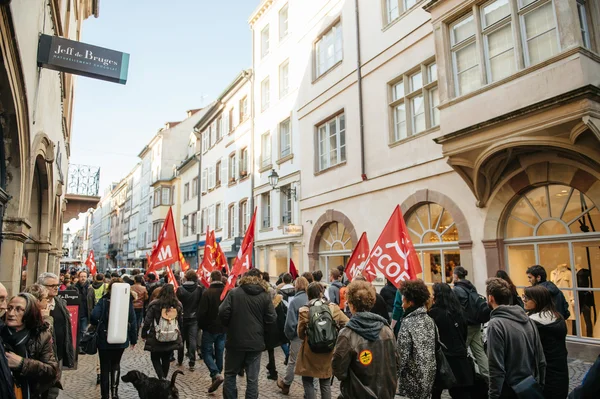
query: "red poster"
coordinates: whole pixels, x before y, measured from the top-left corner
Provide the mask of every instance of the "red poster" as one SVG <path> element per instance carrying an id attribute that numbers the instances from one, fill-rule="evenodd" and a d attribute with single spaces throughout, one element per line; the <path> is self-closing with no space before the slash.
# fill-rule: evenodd
<path id="1" fill-rule="evenodd" d="M 67 305 L 67 310 L 69 311 L 72 331 L 72 336 L 74 351 L 74 353 L 77 353 L 77 349 L 78 327 L 78 319 L 79 321 L 78 313 L 79 305 Z"/>

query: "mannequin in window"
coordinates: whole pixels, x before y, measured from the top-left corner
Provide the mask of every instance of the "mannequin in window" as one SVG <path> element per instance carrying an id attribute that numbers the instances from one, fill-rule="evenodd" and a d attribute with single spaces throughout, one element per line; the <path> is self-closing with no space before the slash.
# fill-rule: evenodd
<path id="1" fill-rule="evenodd" d="M 569 306 L 570 315 L 568 320 L 575 320 L 574 303 L 574 299 L 573 292 L 569 289 L 573 289 L 572 277 L 572 273 L 570 269 L 566 263 L 564 264 L 559 264 L 556 269 L 552 271 L 550 276 L 551 280 L 558 288 L 562 290 L 566 300 Z M 574 329 L 571 331 L 575 331 Z"/>
<path id="2" fill-rule="evenodd" d="M 583 315 L 585 326 L 585 333 L 587 337 L 593 337 L 593 329 L 594 325 L 591 318 L 592 308 L 595 309 L 595 305 L 594 296 L 592 291 L 578 291 L 578 295 L 580 311 Z M 577 257 L 576 271 L 577 285 L 578 288 L 587 288 L 592 287 L 591 274 L 590 269 L 581 267 L 580 263 L 581 261 L 581 257 Z"/>
<path id="3" fill-rule="evenodd" d="M 442 282 L 441 265 L 437 263 L 433 263 L 431 267 L 431 275 L 432 283 L 440 283 Z"/>

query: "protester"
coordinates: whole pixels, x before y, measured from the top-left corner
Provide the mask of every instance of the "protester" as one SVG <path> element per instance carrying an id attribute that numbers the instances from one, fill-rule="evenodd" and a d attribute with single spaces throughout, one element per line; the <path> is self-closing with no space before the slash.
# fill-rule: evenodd
<path id="1" fill-rule="evenodd" d="M 226 331 L 219 317 L 219 307 L 222 302 L 220 298 L 224 288 L 221 272 L 217 270 L 211 273 L 211 282 L 209 288 L 202 294 L 198 316 L 199 326 L 203 331 L 201 342 L 203 360 L 209 371 L 212 383 L 208 391 L 210 393 L 215 392 L 224 380 L 222 375 L 223 369 L 223 357 L 226 337 L 225 333 Z"/>
<path id="2" fill-rule="evenodd" d="M 341 274 L 338 269 L 332 269 L 330 273 L 330 280 L 331 284 L 328 289 L 328 297 L 331 302 L 335 304 L 340 305 L 340 289 L 344 286 L 340 280 Z"/>
<path id="3" fill-rule="evenodd" d="M 565 321 L 555 308 L 549 291 L 544 287 L 540 285 L 525 288 L 524 302 L 525 310 L 534 322 L 538 331 L 546 361 L 546 369 L 544 391 L 544 397 L 547 399 L 564 399 L 567 395 L 569 391 L 569 371 L 567 361 L 567 352 L 566 343 L 567 329 Z"/>
<path id="4" fill-rule="evenodd" d="M 87 329 L 89 321 L 88 298 L 88 292 L 90 284 L 87 278 L 88 276 L 86 271 L 80 271 L 77 275 L 77 283 L 75 284 L 75 288 L 78 292 L 80 301 L 79 310 L 79 314 L 78 341 L 80 341 L 83 334 Z M 85 354 L 84 352 L 80 351 L 80 354 Z"/>
<path id="5" fill-rule="evenodd" d="M 489 399 L 516 397 L 512 387 L 520 383 L 529 376 L 533 376 L 539 384 L 543 387 L 546 366 L 545 357 L 538 332 L 523 309 L 517 306 L 509 306 L 512 294 L 509 284 L 500 278 L 491 278 L 486 281 L 486 292 L 489 304 L 492 309 L 491 318 L 487 330 L 487 340 L 490 376 L 489 383 Z"/>
<path id="6" fill-rule="evenodd" d="M 340 386 L 341 393 L 340 398 L 346 399 L 359 398 L 371 398 L 390 399 L 394 397 L 397 385 L 397 378 L 398 356 L 396 351 L 394 334 L 384 319 L 369 311 L 375 304 L 375 288 L 365 281 L 356 280 L 348 285 L 347 298 L 348 304 L 352 317 L 345 327 L 340 331 L 334 351 L 332 362 L 332 370 L 335 377 L 341 381 Z"/>
<path id="7" fill-rule="evenodd" d="M 113 278 L 107 288 L 105 293 L 94 308 L 92 312 L 90 321 L 91 325 L 96 326 L 98 354 L 100 359 L 100 367 L 101 381 L 100 386 L 102 399 L 118 399 L 118 391 L 120 376 L 120 363 L 124 350 L 131 344 L 133 349 L 137 342 L 137 323 L 131 296 L 128 304 L 129 308 L 127 337 L 124 343 L 120 344 L 111 344 L 107 342 L 108 328 L 108 322 L 110 314 L 111 296 L 111 290 L 114 284 L 124 282 L 119 278 Z"/>
<path id="8" fill-rule="evenodd" d="M 473 284 L 465 278 L 469 273 L 463 266 L 458 266 L 453 269 L 454 292 L 458 299 L 465 313 L 468 325 L 467 344 L 473 354 L 476 365 L 477 364 L 480 374 L 487 378 L 489 377 L 488 359 L 484 349 L 481 321 L 477 318 L 477 305 L 474 301 L 474 298 L 479 298 L 477 291 Z"/>
<path id="9" fill-rule="evenodd" d="M 413 399 L 426 399 L 430 398 L 436 373 L 435 342 L 435 322 L 427 315 L 426 304 L 430 297 L 430 293 L 423 281 L 418 279 L 405 281 L 401 285 L 400 290 L 402 297 L 404 314 L 398 335 L 397 344 L 399 358 L 398 379 L 398 394 Z"/>
<path id="10" fill-rule="evenodd" d="M 404 313 L 403 304 L 403 298 L 400 290 L 396 290 L 395 298 L 394 303 L 392 314 L 392 319 L 390 327 L 391 327 L 396 337 L 398 333 Z"/>
<path id="11" fill-rule="evenodd" d="M 333 355 L 333 351 L 321 353 L 314 352 L 309 344 L 309 335 L 314 327 L 310 324 L 316 322 L 309 317 L 310 309 L 314 306 L 326 305 L 338 330 L 346 325 L 348 319 L 336 304 L 325 302 L 322 298 L 321 284 L 312 282 L 308 287 L 306 291 L 309 303 L 299 309 L 299 317 L 297 329 L 298 337 L 303 341 L 297 356 L 295 370 L 295 374 L 301 376 L 303 384 L 306 399 L 316 399 L 314 379 L 318 379 L 322 399 L 331 399 L 331 378 L 333 374 L 331 363 Z"/>
<path id="12" fill-rule="evenodd" d="M 147 288 L 149 297 L 152 298 L 152 294 L 155 289 L 160 287 L 160 283 L 157 280 L 156 274 L 154 272 L 150 272 L 147 277 L 148 281 Z"/>
<path id="13" fill-rule="evenodd" d="M 295 289 L 292 283 L 292 277 L 290 273 L 286 273 L 282 276 L 283 286 L 277 290 L 281 294 L 283 299 L 288 307 L 291 299 L 289 298 L 293 298 L 295 294 Z"/>
<path id="14" fill-rule="evenodd" d="M 60 368 L 70 368 L 74 367 L 75 357 L 75 352 L 72 344 L 73 340 L 70 314 L 67 309 L 66 301 L 58 296 L 59 280 L 58 276 L 52 273 L 47 272 L 40 275 L 37 282 L 48 289 L 48 305 L 54 326 L 53 331 L 55 339 L 54 342 L 55 356 Z M 59 393 L 59 388 L 53 386 L 48 393 L 48 399 L 54 399 L 58 397 Z"/>
<path id="15" fill-rule="evenodd" d="M 298 337 L 297 330 L 300 308 L 308 303 L 308 298 L 306 292 L 308 286 L 308 282 L 304 277 L 300 277 L 295 282 L 295 287 L 296 293 L 288 308 L 284 330 L 285 335 L 290 341 L 290 352 L 285 376 L 277 380 L 277 385 L 281 390 L 284 395 L 289 394 L 289 390 L 294 378 L 297 356 L 303 341 Z"/>
<path id="16" fill-rule="evenodd" d="M 162 287 L 158 286 L 160 287 L 155 287 L 154 291 L 153 289 L 151 296 L 150 294 L 149 303 L 150 303 L 158 298 L 159 295 L 162 288 Z M 145 316 L 144 317 L 145 319 Z"/>
<path id="17" fill-rule="evenodd" d="M 517 305 L 523 308 L 524 306 L 523 300 L 522 300 L 520 295 L 518 294 L 517 289 L 512 280 L 506 271 L 502 270 L 498 270 L 495 276 L 495 277 L 500 278 L 506 281 L 509 285 L 511 289 L 512 294 L 511 301 L 510 305 Z"/>
<path id="18" fill-rule="evenodd" d="M 568 399 L 595 399 L 600 397 L 600 355 L 596 360 L 584 377 L 581 385 L 577 387 L 569 394 Z"/>
<path id="19" fill-rule="evenodd" d="M 60 284 L 59 289 L 60 291 L 74 289 L 71 282 L 71 276 L 68 274 L 66 274 Z"/>
<path id="20" fill-rule="evenodd" d="M 101 298 L 106 294 L 107 289 L 107 285 L 104 281 L 104 275 L 101 273 L 99 273 L 94 276 L 93 281 L 89 287 L 87 295 L 87 300 L 88 314 L 91 315 L 92 311 Z"/>
<path id="21" fill-rule="evenodd" d="M 389 312 L 388 314 L 386 302 L 383 297 L 378 293 L 376 293 L 376 300 L 374 305 L 369 311 L 380 316 L 385 319 L 387 323 L 390 323 Z M 354 281 L 366 281 L 365 277 L 361 275 L 354 277 Z M 351 312 L 349 310 L 347 305 L 346 307 L 342 309 L 347 316 L 351 316 Z M 345 297 L 345 293 L 348 287 L 344 287 L 339 291 L 344 293 L 344 299 Z"/>
<path id="22" fill-rule="evenodd" d="M 439 339 L 444 346 L 442 349 L 447 360 L 457 381 L 457 385 L 449 389 L 450 397 L 458 399 L 471 399 L 470 390 L 474 383 L 474 376 L 470 361 L 467 355 L 467 339 L 468 327 L 461 304 L 450 286 L 445 283 L 436 283 L 433 287 L 433 304 L 428 314 L 434 321 L 437 327 L 439 334 Z M 432 394 L 432 399 L 437 399 L 441 398 L 442 388 L 434 386 Z"/>
<path id="23" fill-rule="evenodd" d="M 137 273 L 134 277 L 135 284 L 131 287 L 131 291 L 137 293 L 137 298 L 133 302 L 134 311 L 136 316 L 136 324 L 139 330 L 143 323 L 143 317 L 144 305 L 149 298 L 148 292 L 144 284 L 143 277 L 141 274 Z"/>
<path id="24" fill-rule="evenodd" d="M 569 306 L 564 295 L 554 283 L 550 281 L 547 281 L 547 274 L 545 268 L 539 265 L 535 265 L 528 268 L 526 272 L 529 281 L 532 286 L 540 285 L 548 289 L 552 297 L 555 308 L 559 314 L 561 314 L 564 320 L 568 320 L 570 316 Z"/>
<path id="25" fill-rule="evenodd" d="M 47 391 L 52 387 L 59 384 L 60 376 L 60 370 L 54 354 L 52 336 L 47 324 L 43 320 L 37 301 L 30 293 L 20 293 L 9 301 L 5 317 L 5 323 L 0 331 L 8 363 L 13 375 L 16 388 L 14 396 L 30 399 L 37 399 L 47 395 Z"/>
<path id="26" fill-rule="evenodd" d="M 5 399 L 16 399 L 13 387 L 14 383 L 4 348 L 4 344 L 0 333 L 0 398 Z M 0 282 L 0 331 L 3 331 L 5 325 L 3 320 L 5 315 L 8 303 L 7 300 L 8 293 L 4 285 Z"/>
<path id="27" fill-rule="evenodd" d="M 225 363 L 225 379 L 223 393 L 224 399 L 237 398 L 237 388 L 236 377 L 240 371 L 245 370 L 247 383 L 246 394 L 246 399 L 253 399 L 258 398 L 258 380 L 260 369 L 260 357 L 265 348 L 265 328 L 269 328 L 269 325 L 276 322 L 276 313 L 268 294 L 268 285 L 262 280 L 260 270 L 252 268 L 240 280 L 240 285 L 229 292 L 219 307 L 219 316 L 223 325 L 227 328 Z"/>
<path id="28" fill-rule="evenodd" d="M 397 289 L 391 281 L 386 280 L 386 285 L 381 289 L 380 294 L 383 299 L 384 299 L 386 306 L 388 314 L 388 320 L 392 319 L 392 315 L 397 291 Z"/>
<path id="29" fill-rule="evenodd" d="M 284 302 L 281 294 L 278 294 L 276 290 L 269 288 L 269 294 L 277 315 L 277 322 L 270 325 L 269 329 L 266 330 L 266 344 L 269 360 L 266 367 L 268 371 L 267 379 L 278 381 L 278 374 L 275 362 L 275 356 L 274 351 L 276 347 L 281 347 L 287 359 L 289 355 L 289 341 L 285 335 L 284 330 L 287 312 L 288 309 Z"/>
<path id="30" fill-rule="evenodd" d="M 324 295 L 329 301 L 329 294 L 328 285 L 322 281 L 323 276 L 323 272 L 320 270 L 316 270 L 312 272 L 312 276 L 314 280 L 314 282 L 319 282 L 322 286 L 322 290 L 324 294 Z"/>
<path id="31" fill-rule="evenodd" d="M 302 275 L 302 277 L 306 278 L 310 285 L 314 280 L 313 274 L 309 272 L 304 272 Z"/>
<path id="32" fill-rule="evenodd" d="M 342 284 L 344 287 L 348 285 L 349 281 L 345 273 L 345 267 L 342 265 L 338 265 L 337 268 L 340 273 L 340 280 Z"/>
<path id="33" fill-rule="evenodd" d="M 181 328 L 181 333 L 183 337 L 183 344 L 178 350 L 178 366 L 182 365 L 184 353 L 184 346 L 187 347 L 187 352 L 189 360 L 189 371 L 195 371 L 196 352 L 198 328 L 198 311 L 204 288 L 198 285 L 198 277 L 195 270 L 190 269 L 185 272 L 185 282 L 181 285 L 177 291 L 177 296 L 183 307 L 183 324 Z"/>
<path id="34" fill-rule="evenodd" d="M 146 340 L 144 351 L 150 351 L 152 363 L 158 378 L 163 379 L 167 378 L 170 365 L 170 360 L 174 350 L 177 350 L 182 344 L 182 336 L 180 332 L 175 340 L 163 342 L 159 341 L 157 334 L 156 327 L 160 323 L 162 319 L 176 320 L 180 331 L 183 324 L 183 310 L 181 304 L 176 297 L 173 285 L 167 284 L 162 287 L 156 299 L 149 304 L 142 329 L 142 338 Z"/>
<path id="35" fill-rule="evenodd" d="M 44 322 L 48 323 L 51 332 L 53 335 L 53 324 L 54 324 L 52 316 L 50 316 L 50 311 L 48 305 L 49 298 L 48 297 L 48 289 L 42 285 L 37 283 L 29 286 L 25 288 L 24 292 L 32 295 L 37 301 Z M 53 339 L 54 342 L 54 336 Z"/>

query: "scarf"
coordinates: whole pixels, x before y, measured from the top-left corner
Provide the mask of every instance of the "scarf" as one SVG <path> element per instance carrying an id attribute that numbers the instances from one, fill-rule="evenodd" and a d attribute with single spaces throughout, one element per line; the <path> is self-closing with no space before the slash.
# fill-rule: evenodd
<path id="1" fill-rule="evenodd" d="M 6 350 L 14 353 L 24 358 L 28 358 L 27 344 L 30 338 L 30 331 L 25 328 L 19 331 L 17 331 L 11 327 L 6 326 L 2 331 L 2 338 Z M 22 389 L 22 393 L 23 399 L 29 399 L 30 397 L 29 387 L 27 379 L 23 376 L 21 376 L 20 371 L 14 369 L 13 374 L 16 385 Z"/>

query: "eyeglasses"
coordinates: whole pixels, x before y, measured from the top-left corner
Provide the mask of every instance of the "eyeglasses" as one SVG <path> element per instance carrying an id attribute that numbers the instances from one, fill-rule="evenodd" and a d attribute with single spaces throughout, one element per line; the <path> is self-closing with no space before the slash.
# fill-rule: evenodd
<path id="1" fill-rule="evenodd" d="M 522 295 L 522 298 L 523 302 L 527 302 L 531 299 L 527 297 L 528 296 Z"/>
<path id="2" fill-rule="evenodd" d="M 14 311 L 16 313 L 24 313 L 25 311 L 25 309 L 21 307 L 17 307 L 9 306 L 7 308 L 7 313 Z"/>
<path id="3" fill-rule="evenodd" d="M 57 288 L 61 285 L 59 284 L 51 284 L 53 285 L 48 284 L 44 284 L 45 287 L 50 288 Z"/>

